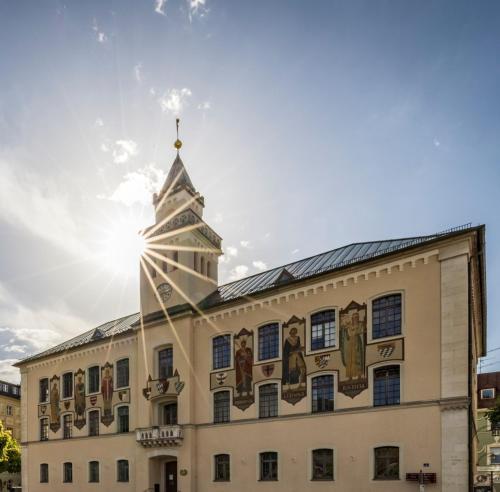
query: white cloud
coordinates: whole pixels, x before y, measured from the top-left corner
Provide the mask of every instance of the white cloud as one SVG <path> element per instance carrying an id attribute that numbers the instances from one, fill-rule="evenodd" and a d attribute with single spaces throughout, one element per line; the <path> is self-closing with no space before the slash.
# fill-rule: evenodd
<path id="1" fill-rule="evenodd" d="M 112 153 L 113 157 L 113 161 L 117 164 L 125 163 L 133 156 L 137 155 L 138 151 L 138 147 L 137 143 L 132 140 L 117 140 Z"/>
<path id="2" fill-rule="evenodd" d="M 102 118 L 99 117 L 95 120 L 94 125 L 96 127 L 102 127 L 104 126 L 104 122 L 103 122 Z"/>
<path id="3" fill-rule="evenodd" d="M 166 92 L 160 97 L 158 101 L 163 112 L 169 112 L 175 115 L 179 114 L 187 104 L 187 100 L 192 94 L 191 90 L 187 88 L 177 89 L 174 88 Z"/>
<path id="4" fill-rule="evenodd" d="M 0 373 L 3 381 L 4 380 L 15 384 L 19 384 L 21 378 L 19 369 L 12 366 L 14 363 L 18 362 L 18 359 L 4 359 L 0 361 Z"/>
<path id="5" fill-rule="evenodd" d="M 188 4 L 189 10 L 189 20 L 191 21 L 193 16 L 197 15 L 201 17 L 203 17 L 208 11 L 206 7 L 205 6 L 206 0 L 186 0 Z"/>
<path id="6" fill-rule="evenodd" d="M 207 110 L 211 109 L 211 103 L 210 101 L 206 101 L 202 103 L 200 103 L 197 107 L 198 109 L 203 110 Z"/>
<path id="7" fill-rule="evenodd" d="M 25 354 L 28 346 L 26 345 L 19 345 L 14 344 L 10 345 L 4 345 L 0 346 L 0 348 L 2 348 L 4 352 L 8 352 L 8 353 L 12 352 L 16 353 Z"/>
<path id="8" fill-rule="evenodd" d="M 245 248 L 250 248 L 250 241 L 246 240 L 241 240 L 240 243 L 241 246 Z"/>
<path id="9" fill-rule="evenodd" d="M 155 0 L 155 7 L 154 11 L 159 14 L 165 16 L 165 7 L 167 0 Z"/>
<path id="10" fill-rule="evenodd" d="M 138 83 L 141 83 L 143 79 L 142 72 L 142 63 L 139 63 L 134 66 L 134 74 L 135 78 Z"/>
<path id="11" fill-rule="evenodd" d="M 0 215 L 0 219 L 14 227 L 26 230 L 35 236 L 43 239 L 64 250 L 84 258 L 90 254 L 87 247 L 81 240 L 81 231 L 69 208 L 69 201 L 63 190 L 45 176 L 41 176 L 22 170 L 23 166 L 16 162 L 3 160 L 0 156 Z"/>
<path id="12" fill-rule="evenodd" d="M 150 95 L 155 96 L 156 96 L 156 91 L 152 86 L 149 90 Z"/>
<path id="13" fill-rule="evenodd" d="M 299 253 L 300 250 L 297 248 L 291 251 L 291 255 L 297 255 L 295 254 Z"/>
<path id="14" fill-rule="evenodd" d="M 147 205 L 151 204 L 152 198 L 152 194 L 157 191 L 162 185 L 166 178 L 166 174 L 153 163 L 135 171 L 126 173 L 122 181 L 110 196 L 100 196 L 98 197 L 121 203 L 127 206 L 131 206 L 136 203 Z"/>
<path id="15" fill-rule="evenodd" d="M 225 248 L 228 255 L 231 256 L 236 257 L 238 254 L 238 250 L 236 247 L 230 246 L 228 246 Z"/>
<path id="16" fill-rule="evenodd" d="M 262 271 L 267 269 L 267 265 L 263 261 L 257 260 L 255 261 L 253 261 L 252 264 L 255 268 Z"/>
<path id="17" fill-rule="evenodd" d="M 216 213 L 215 217 L 214 218 L 214 222 L 219 224 L 223 222 L 223 215 L 220 213 Z"/>
<path id="18" fill-rule="evenodd" d="M 110 149 L 106 143 L 102 143 L 100 147 L 100 150 L 103 152 L 109 152 L 110 150 Z"/>
<path id="19" fill-rule="evenodd" d="M 229 280 L 232 281 L 237 280 L 243 278 L 247 275 L 249 269 L 248 266 L 244 265 L 237 265 L 235 268 L 230 271 Z"/>
<path id="20" fill-rule="evenodd" d="M 103 43 L 105 43 L 108 39 L 106 34 L 100 30 L 96 19 L 95 18 L 93 19 L 92 28 L 93 30 L 96 34 L 97 41 L 102 44 Z"/>

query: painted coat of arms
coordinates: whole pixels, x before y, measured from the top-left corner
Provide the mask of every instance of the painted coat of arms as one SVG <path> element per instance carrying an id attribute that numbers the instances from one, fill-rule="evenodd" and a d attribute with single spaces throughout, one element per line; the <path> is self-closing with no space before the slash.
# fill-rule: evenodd
<path id="1" fill-rule="evenodd" d="M 340 349 L 344 370 L 340 372 L 338 388 L 339 391 L 352 398 L 356 396 L 368 387 L 365 364 L 366 356 L 366 304 L 358 304 L 353 300 L 346 308 L 340 311 Z"/>
<path id="2" fill-rule="evenodd" d="M 283 343 L 282 366 L 282 399 L 294 405 L 307 395 L 307 378 L 304 354 L 305 328 L 305 318 L 300 319 L 294 316 L 288 322 L 283 324 Z"/>
<path id="3" fill-rule="evenodd" d="M 246 330 L 244 327 L 234 338 L 234 361 L 236 377 L 236 389 L 232 404 L 241 410 L 245 410 L 254 403 L 253 380 L 253 332 Z"/>

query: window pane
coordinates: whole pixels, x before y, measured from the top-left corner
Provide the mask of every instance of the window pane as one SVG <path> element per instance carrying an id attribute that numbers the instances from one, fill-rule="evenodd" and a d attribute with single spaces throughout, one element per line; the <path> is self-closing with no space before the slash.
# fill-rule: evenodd
<path id="1" fill-rule="evenodd" d="M 39 401 L 43 403 L 48 401 L 49 393 L 49 382 L 48 377 L 44 379 L 40 380 L 40 384 Z"/>
<path id="2" fill-rule="evenodd" d="M 120 433 L 124 433 L 129 432 L 129 408 L 125 406 L 123 406 L 118 408 L 117 412 L 118 416 L 118 432 Z"/>
<path id="3" fill-rule="evenodd" d="M 264 360 L 279 357 L 279 323 L 273 323 L 259 328 L 259 360 Z"/>
<path id="4" fill-rule="evenodd" d="M 98 410 L 94 410 L 89 412 L 89 436 L 98 436 L 99 434 L 99 412 Z"/>
<path id="5" fill-rule="evenodd" d="M 73 374 L 71 373 L 65 373 L 63 376 L 63 393 L 62 397 L 65 398 L 71 398 L 73 395 Z"/>
<path id="6" fill-rule="evenodd" d="M 64 439 L 68 439 L 72 437 L 72 433 L 73 421 L 72 415 L 64 415 L 63 420 L 63 437 Z"/>
<path id="7" fill-rule="evenodd" d="M 72 481 L 72 463 L 64 463 L 63 466 L 63 482 L 67 483 L 71 483 Z"/>
<path id="8" fill-rule="evenodd" d="M 262 418 L 274 417 L 278 415 L 278 384 L 267 384 L 259 387 L 259 417 Z"/>
<path id="9" fill-rule="evenodd" d="M 129 359 L 123 359 L 118 361 L 116 365 L 117 369 L 117 388 L 125 387 L 129 387 Z"/>
<path id="10" fill-rule="evenodd" d="M 214 423 L 220 423 L 229 422 L 230 418 L 230 395 L 229 391 L 221 391 L 214 394 Z"/>
<path id="11" fill-rule="evenodd" d="M 215 460 L 214 481 L 230 481 L 230 459 L 229 455 L 225 454 L 215 455 Z"/>
<path id="12" fill-rule="evenodd" d="M 493 464 L 500 464 L 500 447 L 494 447 L 490 448 L 490 463 Z"/>
<path id="13" fill-rule="evenodd" d="M 159 364 L 159 378 L 169 378 L 173 376 L 173 348 L 169 347 L 158 352 Z"/>
<path id="14" fill-rule="evenodd" d="M 335 310 L 328 310 L 312 315 L 311 318 L 311 349 L 314 350 L 335 346 L 336 342 Z"/>
<path id="15" fill-rule="evenodd" d="M 49 479 L 49 477 L 48 464 L 40 464 L 40 483 L 48 483 Z"/>
<path id="16" fill-rule="evenodd" d="M 92 393 L 99 392 L 100 388 L 100 370 L 99 366 L 93 366 L 88 369 L 88 383 L 89 393 Z"/>
<path id="17" fill-rule="evenodd" d="M 89 461 L 89 482 L 95 483 L 99 482 L 99 462 L 95 461 L 91 461 L 90 463 Z"/>
<path id="18" fill-rule="evenodd" d="M 334 480 L 333 467 L 333 449 L 318 449 L 313 451 L 313 480 Z"/>
<path id="19" fill-rule="evenodd" d="M 117 464 L 117 481 L 122 482 L 128 482 L 129 480 L 129 469 L 128 460 L 119 460 Z"/>
<path id="20" fill-rule="evenodd" d="M 163 425 L 177 425 L 177 403 L 172 403 L 163 406 Z"/>
<path id="21" fill-rule="evenodd" d="M 40 421 L 40 440 L 43 441 L 48 440 L 49 420 L 48 418 L 42 418 Z"/>
<path id="22" fill-rule="evenodd" d="M 399 479 L 399 447 L 379 447 L 374 450 L 375 456 L 375 472 L 374 479 L 381 479 L 390 480 Z"/>
<path id="23" fill-rule="evenodd" d="M 273 452 L 265 452 L 260 454 L 260 480 L 265 481 L 274 481 L 278 479 L 278 470 L 277 453 Z"/>
<path id="24" fill-rule="evenodd" d="M 374 300 L 372 304 L 372 338 L 379 338 L 398 335 L 401 334 L 401 294 L 395 294 Z"/>
<path id="25" fill-rule="evenodd" d="M 400 366 L 388 366 L 390 367 L 385 367 L 374 370 L 374 394 L 373 396 L 374 406 L 395 405 L 400 403 Z"/>
<path id="26" fill-rule="evenodd" d="M 333 375 L 325 375 L 323 376 L 319 376 L 312 379 L 312 413 L 334 411 L 333 379 Z"/>
<path id="27" fill-rule="evenodd" d="M 231 351 L 230 347 L 231 335 L 222 335 L 214 338 L 213 341 L 213 369 L 219 369 L 231 366 L 230 365 L 230 359 Z"/>

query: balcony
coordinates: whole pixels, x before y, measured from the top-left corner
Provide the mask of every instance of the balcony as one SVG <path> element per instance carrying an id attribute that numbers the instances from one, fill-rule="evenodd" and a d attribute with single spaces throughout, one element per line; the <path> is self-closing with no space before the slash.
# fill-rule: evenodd
<path id="1" fill-rule="evenodd" d="M 164 425 L 160 426 L 155 426 L 147 428 L 141 428 L 136 430 L 136 440 L 144 447 L 174 447 L 182 444 L 183 436 L 182 426 L 177 425 Z"/>

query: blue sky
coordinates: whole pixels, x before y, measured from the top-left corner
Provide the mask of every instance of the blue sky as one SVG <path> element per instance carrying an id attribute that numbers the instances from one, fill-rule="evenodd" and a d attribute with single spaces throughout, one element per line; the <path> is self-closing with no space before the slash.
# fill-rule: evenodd
<path id="1" fill-rule="evenodd" d="M 432 233 L 468 222 L 487 225 L 489 348 L 500 347 L 498 298 L 500 289 L 499 167 L 500 5 L 496 2 L 426 1 L 236 1 L 232 0 L 0 1 L 0 236 L 2 240 L 0 275 L 0 377 L 14 380 L 18 376 L 8 367 L 14 361 L 100 323 L 138 310 L 137 264 L 127 248 L 115 248 L 117 240 L 153 221 L 150 193 L 159 187 L 174 157 L 175 115 L 181 116 L 182 157 L 194 183 L 206 200 L 205 219 L 224 239 L 225 256 L 220 271 L 224 281 L 353 242 Z M 500 351 L 492 352 L 485 369 L 500 370 Z"/>

